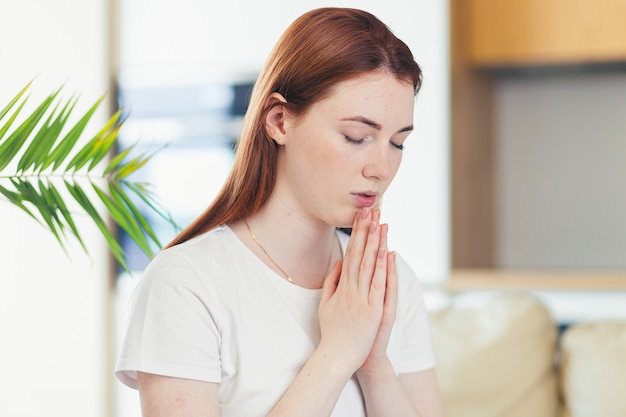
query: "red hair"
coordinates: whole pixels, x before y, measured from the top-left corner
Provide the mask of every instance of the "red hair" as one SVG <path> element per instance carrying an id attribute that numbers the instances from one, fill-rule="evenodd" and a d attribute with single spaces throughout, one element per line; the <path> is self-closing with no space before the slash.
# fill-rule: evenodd
<path id="1" fill-rule="evenodd" d="M 384 23 L 370 13 L 361 10 L 346 8 L 319 8 L 311 11 L 301 16 L 290 25 L 276 44 L 255 84 L 237 148 L 235 160 L 232 170 L 221 191 L 208 209 L 170 243 L 168 247 L 181 243 L 218 226 L 246 218 L 257 212 L 266 202 L 274 187 L 277 169 L 278 144 L 265 132 L 265 119 L 271 107 L 266 104 L 267 98 L 274 92 L 280 93 L 286 100 L 285 109 L 294 116 L 301 116 L 315 103 L 329 95 L 336 84 L 372 71 L 383 70 L 404 82 L 412 84 L 416 95 L 421 85 L 422 73 L 406 44 L 396 37 Z"/>

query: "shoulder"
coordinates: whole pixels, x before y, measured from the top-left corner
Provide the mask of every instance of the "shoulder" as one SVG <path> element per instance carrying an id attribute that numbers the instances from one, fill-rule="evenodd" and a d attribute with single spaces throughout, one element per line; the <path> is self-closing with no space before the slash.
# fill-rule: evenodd
<path id="1" fill-rule="evenodd" d="M 185 259 L 189 261 L 197 260 L 199 255 L 211 254 L 220 249 L 226 246 L 230 247 L 234 244 L 236 238 L 228 226 L 220 226 L 189 240 L 171 247 L 164 249 L 158 253 L 152 262 L 168 262 Z"/>
<path id="2" fill-rule="evenodd" d="M 215 287 L 216 281 L 222 277 L 231 276 L 229 270 L 236 261 L 240 243 L 230 229 L 225 226 L 213 229 L 193 239 L 163 250 L 154 257 L 140 277 L 138 284 L 138 291 L 152 291 L 156 287 L 177 287 L 181 290 L 185 288 L 194 293 L 204 292 Z M 230 263 L 229 258 L 234 259 Z"/>
<path id="3" fill-rule="evenodd" d="M 237 240 L 231 230 L 226 226 L 220 226 L 190 240 L 160 251 L 150 263 L 146 269 L 146 273 L 151 273 L 155 270 L 159 270 L 165 268 L 180 268 L 190 270 L 202 270 L 207 266 L 216 261 L 222 259 L 222 255 L 237 249 Z"/>
<path id="4" fill-rule="evenodd" d="M 132 296 L 132 310 L 157 312 L 158 317 L 168 316 L 170 311 L 177 311 L 178 317 L 187 314 L 188 320 L 197 315 L 201 315 L 210 310 L 214 320 L 219 320 L 219 312 L 223 304 L 225 291 L 221 291 L 228 283 L 237 279 L 233 273 L 235 261 L 228 261 L 227 255 L 237 257 L 233 252 L 237 246 L 236 238 L 227 227 L 220 227 L 205 233 L 193 239 L 163 250 L 156 255 L 139 278 Z"/>

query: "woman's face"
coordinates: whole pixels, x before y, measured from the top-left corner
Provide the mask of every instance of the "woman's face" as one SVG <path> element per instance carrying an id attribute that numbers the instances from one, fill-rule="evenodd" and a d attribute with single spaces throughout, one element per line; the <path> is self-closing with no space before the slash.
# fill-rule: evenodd
<path id="1" fill-rule="evenodd" d="M 402 158 L 402 146 L 413 128 L 414 93 L 412 85 L 398 80 L 385 72 L 374 72 L 337 84 L 328 97 L 312 105 L 304 115 L 296 119 L 284 113 L 282 131 L 276 139 L 282 146 L 279 154 L 277 180 L 275 191 L 288 208 L 314 220 L 339 227 L 350 226 L 356 212 L 364 207 L 376 208 L 398 169 Z"/>

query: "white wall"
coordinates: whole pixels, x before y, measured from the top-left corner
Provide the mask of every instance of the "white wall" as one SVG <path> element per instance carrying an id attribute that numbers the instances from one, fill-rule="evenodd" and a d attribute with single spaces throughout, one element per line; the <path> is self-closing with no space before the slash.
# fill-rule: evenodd
<path id="1" fill-rule="evenodd" d="M 578 72 L 504 77 L 497 83 L 496 96 L 497 177 L 499 248 L 498 259 L 501 266 L 510 267 L 626 269 L 626 85 L 625 73 L 597 72 Z"/>
<path id="2" fill-rule="evenodd" d="M 0 198 L 0 359 L 0 415 L 13 417 L 32 416 L 71 416 L 92 417 L 109 415 L 107 393 L 110 383 L 108 375 L 107 300 L 108 255 L 102 242 L 91 227 L 81 220 L 79 226 L 92 253 L 92 258 L 84 256 L 76 244 L 71 244 L 69 255 L 63 252 L 50 233 Z M 107 35 L 107 0 L 0 0 L 0 107 L 4 106 L 27 82 L 36 77 L 29 109 L 46 94 L 66 82 L 65 98 L 76 92 L 82 93 L 77 111 L 84 111 L 108 88 Z M 92 132 L 105 121 L 107 105 L 90 126 Z"/>
<path id="3" fill-rule="evenodd" d="M 414 122 L 416 128 L 410 139 L 399 174 L 386 196 L 383 214 L 384 220 L 390 223 L 390 240 L 392 247 L 401 253 L 425 282 L 441 282 L 448 274 L 449 257 L 448 242 L 448 119 L 449 110 L 448 53 L 448 7 L 446 1 L 423 0 L 408 2 L 402 0 L 376 1 L 319 1 L 311 0 L 295 2 L 286 0 L 210 2 L 198 0 L 180 0 L 175 3 L 163 0 L 123 0 L 121 4 L 121 58 L 122 78 L 134 82 L 184 82 L 192 79 L 201 80 L 217 75 L 230 77 L 257 73 L 279 36 L 294 19 L 304 12 L 315 7 L 336 6 L 358 7 L 372 12 L 389 25 L 395 33 L 409 45 L 424 72 L 424 86 L 418 97 Z"/>

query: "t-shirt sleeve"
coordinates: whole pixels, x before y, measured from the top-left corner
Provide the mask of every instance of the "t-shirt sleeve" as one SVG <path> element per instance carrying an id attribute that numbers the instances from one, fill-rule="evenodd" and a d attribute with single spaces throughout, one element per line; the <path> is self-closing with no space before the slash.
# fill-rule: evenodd
<path id="1" fill-rule="evenodd" d="M 402 258 L 397 256 L 397 263 L 399 302 L 396 322 L 399 338 L 399 362 L 398 373 L 406 373 L 420 371 L 434 367 L 436 363 L 433 347 L 430 325 L 426 308 L 425 308 L 422 290 L 415 274 Z"/>
<path id="2" fill-rule="evenodd" d="M 127 325 L 115 371 L 117 378 L 125 384 L 133 388 L 137 388 L 137 371 L 168 376 L 212 382 L 220 382 L 220 334 L 218 330 L 218 308 L 217 299 L 212 299 L 206 284 L 182 256 L 166 251 L 159 254 L 152 262 L 141 277 L 132 297 L 127 319 Z"/>

